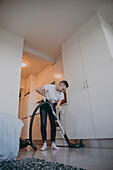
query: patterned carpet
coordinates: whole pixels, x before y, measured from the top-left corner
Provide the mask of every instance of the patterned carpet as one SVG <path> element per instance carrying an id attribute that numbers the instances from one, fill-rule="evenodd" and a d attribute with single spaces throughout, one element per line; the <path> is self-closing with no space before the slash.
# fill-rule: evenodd
<path id="1" fill-rule="evenodd" d="M 5 162 L 5 161 L 1 163 L 0 164 L 0 170 L 22 170 L 20 169 L 25 170 L 29 170 L 27 169 L 34 170 L 69 170 L 67 169 L 72 170 L 82 170 L 84 169 L 74 167 L 69 165 L 60 164 L 55 162 L 48 162 L 44 160 L 42 160 L 35 158 L 26 158 L 28 159 L 24 159 L 12 161 Z"/>

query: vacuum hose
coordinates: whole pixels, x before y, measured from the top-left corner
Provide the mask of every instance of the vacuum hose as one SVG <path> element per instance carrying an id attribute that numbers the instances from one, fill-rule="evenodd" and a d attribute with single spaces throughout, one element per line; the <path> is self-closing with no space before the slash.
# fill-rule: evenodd
<path id="1" fill-rule="evenodd" d="M 60 128 L 65 139 L 68 144 L 69 147 L 74 148 L 79 148 L 84 146 L 82 142 L 82 139 L 80 143 L 81 144 L 74 144 L 70 142 L 68 138 L 66 133 L 64 131 L 59 121 L 58 117 L 55 112 L 53 108 L 53 106 L 51 102 L 47 100 L 47 101 L 40 104 L 36 107 L 32 115 L 30 125 L 29 135 L 29 139 L 26 139 L 22 141 L 21 139 L 20 144 L 20 148 L 24 148 L 25 147 L 28 145 L 29 145 L 35 150 L 37 150 L 37 147 L 33 144 L 32 135 L 32 127 L 34 118 L 37 111 L 42 105 L 48 104 L 50 107 L 52 111 L 53 115 L 55 118 L 55 119 L 57 122 Z"/>

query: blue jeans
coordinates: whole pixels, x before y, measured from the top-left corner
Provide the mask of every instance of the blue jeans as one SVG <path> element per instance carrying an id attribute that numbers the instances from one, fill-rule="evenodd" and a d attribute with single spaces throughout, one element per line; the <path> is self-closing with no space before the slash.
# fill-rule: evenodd
<path id="1" fill-rule="evenodd" d="M 40 108 L 40 112 L 41 122 L 41 131 L 43 143 L 44 142 L 48 141 L 47 140 L 47 134 L 46 130 L 47 122 L 47 114 L 48 112 L 50 121 L 51 129 L 51 142 L 55 142 L 56 132 L 56 124 L 55 119 L 50 108 L 48 104 L 44 104 L 46 105 L 42 105 Z M 54 111 L 57 111 L 55 109 L 55 105 L 53 104 Z"/>

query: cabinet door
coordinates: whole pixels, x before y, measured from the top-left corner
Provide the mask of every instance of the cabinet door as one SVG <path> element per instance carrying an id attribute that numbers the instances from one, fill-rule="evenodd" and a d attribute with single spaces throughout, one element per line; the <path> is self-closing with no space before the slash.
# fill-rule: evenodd
<path id="1" fill-rule="evenodd" d="M 67 91 L 67 102 L 68 104 L 65 110 L 64 119 L 64 126 L 68 136 L 69 136 L 69 138 L 75 139 L 91 138 L 95 137 L 93 122 L 91 113 L 88 95 L 87 91 L 87 87 L 86 90 L 83 86 L 83 82 L 85 81 L 85 77 L 83 67 L 80 53 L 79 48 L 77 37 L 76 35 L 72 35 L 63 45 L 62 51 L 63 53 L 63 57 L 64 75 L 65 79 L 69 81 L 70 86 Z"/>
<path id="2" fill-rule="evenodd" d="M 26 139 L 29 138 L 29 125 L 28 127 L 29 123 L 28 124 L 29 120 L 28 118 L 24 118 L 26 119 L 22 119 L 22 121 L 24 124 L 23 129 L 22 127 L 21 137 L 22 139 Z"/>
<path id="3" fill-rule="evenodd" d="M 41 131 L 40 118 L 40 114 L 39 114 L 35 116 L 34 119 L 32 129 L 32 139 L 35 140 L 42 140 L 41 135 Z M 29 126 L 30 128 L 31 117 L 29 117 Z"/>
<path id="4" fill-rule="evenodd" d="M 35 140 L 42 140 L 41 131 L 41 126 L 40 113 L 38 113 L 35 117 L 33 122 L 32 131 L 32 139 Z M 50 140 L 50 126 L 49 117 L 47 114 L 47 125 L 46 129 L 47 133 L 47 140 Z M 29 117 L 29 126 L 30 128 L 31 117 Z"/>
<path id="5" fill-rule="evenodd" d="M 22 118 L 28 117 L 29 105 L 29 94 L 25 96 L 22 101 Z"/>
<path id="6" fill-rule="evenodd" d="M 51 130 L 49 117 L 47 114 L 47 129 L 46 127 L 47 133 L 47 140 L 50 140 L 51 138 Z"/>
<path id="7" fill-rule="evenodd" d="M 79 39 L 82 56 L 83 61 L 84 65 L 85 71 L 86 76 L 89 83 L 88 91 L 89 93 L 92 111 L 94 122 L 96 133 L 96 137 L 99 138 L 109 138 L 113 137 L 113 60 L 110 54 L 104 34 L 101 26 L 99 21 L 95 19 L 91 21 L 90 21 L 80 30 L 78 35 Z"/>

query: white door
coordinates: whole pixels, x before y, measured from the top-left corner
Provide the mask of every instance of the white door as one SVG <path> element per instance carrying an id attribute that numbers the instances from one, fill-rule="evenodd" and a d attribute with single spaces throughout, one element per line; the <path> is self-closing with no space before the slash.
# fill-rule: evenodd
<path id="1" fill-rule="evenodd" d="M 80 30 L 78 34 L 81 52 L 86 75 L 88 82 L 89 85 L 88 90 L 90 98 L 91 105 L 94 122 L 96 133 L 96 137 L 99 138 L 112 138 L 113 136 L 113 60 L 110 54 L 104 34 L 99 20 L 95 18 L 95 19 L 91 20 Z"/>
<path id="2" fill-rule="evenodd" d="M 63 53 L 63 57 L 64 75 L 65 79 L 69 81 L 70 86 L 67 91 L 68 91 L 68 104 L 65 110 L 64 119 L 64 126 L 68 136 L 73 139 L 77 139 L 94 138 L 95 136 L 93 122 L 91 113 L 89 100 L 87 90 L 88 89 L 84 87 L 85 85 L 85 77 L 82 62 L 80 53 L 79 48 L 77 37 L 76 35 L 72 35 L 63 45 L 62 51 Z M 84 81 L 84 85 L 83 87 L 83 83 Z"/>

